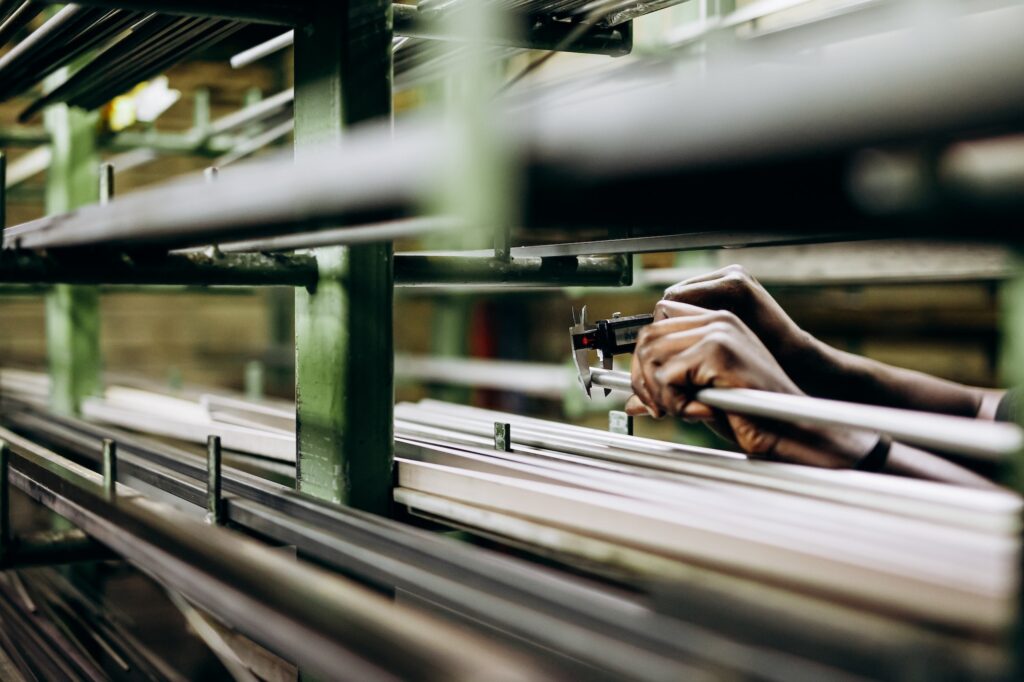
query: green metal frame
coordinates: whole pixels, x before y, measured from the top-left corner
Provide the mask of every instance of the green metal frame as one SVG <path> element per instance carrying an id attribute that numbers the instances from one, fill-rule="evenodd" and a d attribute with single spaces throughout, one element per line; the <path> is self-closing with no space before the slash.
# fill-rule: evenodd
<path id="1" fill-rule="evenodd" d="M 391 243 L 364 246 L 315 249 L 320 279 L 314 292 L 296 289 L 297 484 L 300 491 L 324 499 L 383 514 L 390 510 L 393 460 L 393 251 Z M 345 128 L 365 120 L 391 116 L 391 72 L 392 13 L 390 0 L 350 0 L 347 4 L 321 0 L 310 3 L 311 21 L 295 30 L 295 116 L 296 160 L 301 164 L 304 150 L 339 143 Z"/>
<path id="2" fill-rule="evenodd" d="M 94 287 L 58 284 L 48 293 L 46 299 L 46 327 L 48 360 L 51 379 L 51 407 L 60 414 L 78 414 L 83 399 L 101 391 L 100 302 L 98 290 Z M 98 169 L 100 160 L 96 145 L 97 116 L 57 104 L 45 112 L 44 121 L 51 138 L 52 158 L 46 189 L 46 209 L 48 214 L 60 214 L 97 201 L 99 197 Z"/>

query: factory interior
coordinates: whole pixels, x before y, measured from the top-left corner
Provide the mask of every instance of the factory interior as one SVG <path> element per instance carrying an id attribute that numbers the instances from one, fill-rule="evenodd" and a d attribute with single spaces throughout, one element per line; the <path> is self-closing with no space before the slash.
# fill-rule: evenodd
<path id="1" fill-rule="evenodd" d="M 1024 414 L 1017 414 L 1024 352 L 1024 3 L 1007 0 L 247 0 L 0 0 L 0 682 L 398 680 L 505 682 L 552 680 L 998 682 L 1024 679 L 1023 560 Z"/>

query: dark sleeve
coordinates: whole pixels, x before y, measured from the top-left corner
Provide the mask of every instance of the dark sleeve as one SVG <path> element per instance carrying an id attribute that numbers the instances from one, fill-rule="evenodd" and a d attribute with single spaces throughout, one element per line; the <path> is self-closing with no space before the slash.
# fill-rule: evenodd
<path id="1" fill-rule="evenodd" d="M 998 404 L 995 415 L 995 421 L 1020 423 L 1020 419 L 1021 415 L 1019 410 L 1021 401 L 1022 387 L 1016 387 L 1008 390 Z"/>

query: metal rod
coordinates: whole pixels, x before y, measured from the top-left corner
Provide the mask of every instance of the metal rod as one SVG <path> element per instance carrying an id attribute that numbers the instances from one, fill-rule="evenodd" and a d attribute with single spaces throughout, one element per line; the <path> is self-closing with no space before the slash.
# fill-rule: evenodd
<path id="1" fill-rule="evenodd" d="M 48 253 L 37 255 L 25 251 L 0 251 L 0 283 L 54 284 L 165 285 L 205 286 L 288 286 L 314 288 L 318 280 L 317 264 L 312 256 L 299 254 L 281 254 L 269 255 L 258 253 L 223 254 L 213 250 L 174 254 L 95 254 L 86 259 Z"/>
<path id="2" fill-rule="evenodd" d="M 216 525 L 223 524 L 222 483 L 222 452 L 220 436 L 210 435 L 207 442 L 207 520 Z"/>
<path id="3" fill-rule="evenodd" d="M 304 19 L 304 3 L 298 3 L 286 0 L 85 0 L 76 4 L 88 6 L 129 9 L 175 15 L 183 15 L 279 25 L 296 25 Z"/>
<path id="4" fill-rule="evenodd" d="M 104 439 L 103 444 L 103 449 L 102 470 L 104 494 L 108 500 L 113 500 L 116 496 L 117 479 L 118 475 L 117 454 L 117 443 L 110 439 Z"/>
<path id="5" fill-rule="evenodd" d="M 229 531 L 208 526 L 170 508 L 136 496 L 124 496 L 114 504 L 95 494 L 102 482 L 99 476 L 2 428 L 0 437 L 11 445 L 14 457 L 11 482 L 31 497 L 61 515 L 168 588 L 173 589 L 257 642 L 329 679 L 342 670 L 357 679 L 412 679 L 469 680 L 490 678 L 499 667 L 505 680 L 546 679 L 546 675 L 529 661 L 468 632 L 389 601 L 335 575 L 280 555 L 277 551 Z"/>
<path id="6" fill-rule="evenodd" d="M 243 108 L 233 113 L 222 117 L 212 122 L 209 127 L 209 134 L 214 135 L 230 133 L 278 114 L 284 110 L 292 108 L 294 101 L 294 89 L 289 88 L 257 103 Z"/>
<path id="7" fill-rule="evenodd" d="M 999 460 L 1018 454 L 1024 447 L 1024 432 L 1016 424 L 987 422 L 974 419 L 840 401 L 748 389 L 724 389 L 708 388 L 696 392 L 694 399 L 715 408 L 743 414 L 796 423 L 808 423 L 876 431 L 907 443 L 946 452 L 968 455 L 982 459 Z M 591 367 L 593 386 L 632 393 L 632 382 L 629 373 Z"/>
<path id="8" fill-rule="evenodd" d="M 452 286 L 485 284 L 531 286 L 628 286 L 631 282 L 632 272 L 625 256 L 593 256 L 558 258 L 515 258 L 505 261 L 490 257 L 426 256 L 408 254 L 395 258 L 395 271 L 396 283 L 406 286 Z"/>
<path id="9" fill-rule="evenodd" d="M 250 65 L 274 53 L 292 46 L 294 42 L 294 31 L 289 31 L 280 35 L 265 42 L 261 43 L 233 56 L 230 61 L 232 68 L 237 69 Z"/>

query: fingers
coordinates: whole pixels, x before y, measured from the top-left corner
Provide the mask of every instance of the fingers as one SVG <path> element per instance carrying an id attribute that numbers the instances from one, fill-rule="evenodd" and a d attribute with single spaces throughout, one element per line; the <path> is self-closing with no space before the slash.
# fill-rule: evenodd
<path id="1" fill-rule="evenodd" d="M 663 415 L 658 405 L 648 389 L 643 376 L 643 363 L 635 353 L 630 368 L 632 385 L 635 395 L 631 397 L 631 401 L 635 398 L 638 403 L 644 407 L 644 411 L 652 417 L 659 418 Z"/>
<path id="2" fill-rule="evenodd" d="M 625 405 L 624 410 L 628 415 L 635 416 L 645 416 L 650 414 L 646 405 L 645 405 L 636 394 L 630 396 Z"/>
<path id="3" fill-rule="evenodd" d="M 656 304 L 654 312 L 654 320 L 658 321 L 671 318 L 679 318 L 703 315 L 709 313 L 708 309 L 704 308 L 688 303 L 673 300 L 663 299 Z"/>

